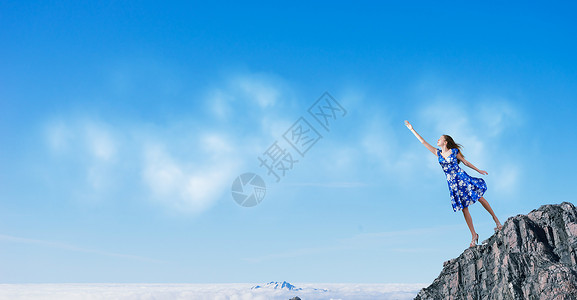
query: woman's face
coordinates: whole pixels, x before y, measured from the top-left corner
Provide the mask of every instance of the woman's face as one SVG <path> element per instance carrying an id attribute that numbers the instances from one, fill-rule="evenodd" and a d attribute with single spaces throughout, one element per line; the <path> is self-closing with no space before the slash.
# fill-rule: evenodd
<path id="1" fill-rule="evenodd" d="M 437 143 L 437 146 L 442 147 L 447 143 L 444 136 L 442 136 L 438 139 Z"/>

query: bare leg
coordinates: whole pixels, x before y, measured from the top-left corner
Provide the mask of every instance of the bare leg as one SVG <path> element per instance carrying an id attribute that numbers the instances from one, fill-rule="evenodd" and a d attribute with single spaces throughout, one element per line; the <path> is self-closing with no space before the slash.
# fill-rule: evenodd
<path id="1" fill-rule="evenodd" d="M 478 236 L 476 232 L 475 231 L 471 216 L 468 210 L 468 207 L 467 207 L 463 209 L 462 210 L 463 214 L 467 224 L 470 230 L 472 237 L 471 247 L 472 246 L 473 246 Z"/>
<path id="2" fill-rule="evenodd" d="M 502 226 L 496 215 L 494 213 L 490 205 L 487 200 L 483 197 L 482 197 L 478 200 L 483 206 L 491 215 L 496 224 L 498 230 L 499 229 L 502 227 Z"/>

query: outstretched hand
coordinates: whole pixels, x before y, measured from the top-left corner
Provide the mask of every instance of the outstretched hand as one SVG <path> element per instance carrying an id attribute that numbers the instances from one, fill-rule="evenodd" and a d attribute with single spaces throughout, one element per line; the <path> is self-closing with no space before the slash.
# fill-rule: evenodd
<path id="1" fill-rule="evenodd" d="M 480 170 L 479 173 L 483 175 L 488 175 L 488 172 L 484 171 L 485 170 Z"/>
<path id="2" fill-rule="evenodd" d="M 406 120 L 404 122 L 406 126 L 409 130 L 412 130 L 413 128 L 411 124 Z"/>

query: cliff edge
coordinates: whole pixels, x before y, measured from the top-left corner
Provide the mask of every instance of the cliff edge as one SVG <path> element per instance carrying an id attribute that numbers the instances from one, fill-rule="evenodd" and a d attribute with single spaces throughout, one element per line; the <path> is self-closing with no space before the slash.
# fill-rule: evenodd
<path id="1" fill-rule="evenodd" d="M 553 299 L 560 300 L 577 299 L 577 209 L 572 203 L 564 202 L 558 205 L 544 205 L 526 215 L 519 215 L 510 218 L 503 224 L 503 229 L 486 240 L 480 245 L 467 249 L 458 257 L 444 263 L 440 274 L 431 285 L 421 290 L 415 299 L 421 300 L 428 299 Z"/>

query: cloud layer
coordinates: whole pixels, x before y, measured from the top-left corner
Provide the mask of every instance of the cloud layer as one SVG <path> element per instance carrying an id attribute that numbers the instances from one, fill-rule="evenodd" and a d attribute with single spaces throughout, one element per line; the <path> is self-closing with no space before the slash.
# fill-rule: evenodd
<path id="1" fill-rule="evenodd" d="M 413 299 L 424 284 L 310 284 L 295 284 L 304 290 L 296 291 L 267 289 L 255 290 L 250 289 L 256 284 L 2 284 L 0 291 L 0 299 L 41 299 L 46 300 L 55 299 L 62 300 L 133 299 L 142 299 L 173 300 L 177 299 L 198 300 L 212 299 L 219 300 L 257 300 L 280 299 L 285 300 L 297 296 L 303 299 L 317 300 L 324 299 L 345 299 L 350 300 L 371 299 L 396 300 Z M 316 291 L 312 288 L 329 290 L 327 291 Z"/>

